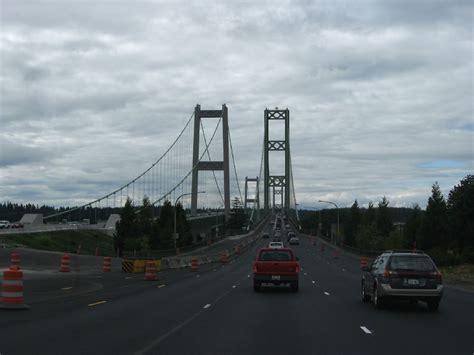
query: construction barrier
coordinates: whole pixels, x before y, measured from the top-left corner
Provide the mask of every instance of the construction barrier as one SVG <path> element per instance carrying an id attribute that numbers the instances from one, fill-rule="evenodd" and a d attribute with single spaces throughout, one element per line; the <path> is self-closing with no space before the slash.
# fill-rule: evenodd
<path id="1" fill-rule="evenodd" d="M 123 260 L 122 263 L 122 272 L 131 273 L 135 272 L 134 271 L 134 268 L 133 261 L 131 260 Z"/>
<path id="2" fill-rule="evenodd" d="M 147 260 L 145 266 L 145 280 L 148 281 L 154 281 L 158 279 L 157 276 L 157 269 L 156 262 L 152 260 Z"/>
<path id="3" fill-rule="evenodd" d="M 363 255 L 360 259 L 360 266 L 361 268 L 364 267 L 368 266 L 368 258 L 364 256 Z"/>
<path id="4" fill-rule="evenodd" d="M 68 254 L 64 254 L 61 259 L 61 263 L 60 270 L 58 271 L 63 272 L 69 272 L 71 271 L 70 266 L 70 257 Z"/>
<path id="5" fill-rule="evenodd" d="M 2 309 L 27 309 L 30 307 L 24 304 L 23 287 L 23 272 L 17 269 L 13 269 L 4 271 L 3 276 L 2 291 L 2 295 L 0 307 Z"/>
<path id="6" fill-rule="evenodd" d="M 10 257 L 10 269 L 13 270 L 20 270 L 20 255 L 15 253 L 12 253 Z"/>
<path id="7" fill-rule="evenodd" d="M 144 273 L 146 268 L 146 262 L 147 260 L 142 259 L 139 259 L 135 260 L 123 260 L 122 263 L 122 272 L 129 273 Z M 161 264 L 161 260 L 157 259 L 158 260 L 153 260 L 155 263 L 158 272 L 159 270 L 160 272 Z"/>
<path id="8" fill-rule="evenodd" d="M 103 272 L 111 272 L 112 257 L 104 257 L 103 262 Z"/>
<path id="9" fill-rule="evenodd" d="M 198 271 L 198 261 L 197 257 L 192 257 L 191 270 L 191 271 L 196 272 Z"/>

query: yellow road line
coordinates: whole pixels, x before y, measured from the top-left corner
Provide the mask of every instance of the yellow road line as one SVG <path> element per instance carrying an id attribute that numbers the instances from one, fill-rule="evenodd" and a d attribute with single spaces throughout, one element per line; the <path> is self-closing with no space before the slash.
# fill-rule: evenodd
<path id="1" fill-rule="evenodd" d="M 87 305 L 90 307 L 106 303 L 108 301 L 102 300 L 104 301 L 101 301 L 89 304 Z"/>

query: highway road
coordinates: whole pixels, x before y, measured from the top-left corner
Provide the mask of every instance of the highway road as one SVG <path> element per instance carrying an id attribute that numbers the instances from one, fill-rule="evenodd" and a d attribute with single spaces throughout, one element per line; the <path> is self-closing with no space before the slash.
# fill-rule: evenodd
<path id="1" fill-rule="evenodd" d="M 58 296 L 54 299 L 38 296 L 38 290 L 29 292 L 32 309 L 27 311 L 0 311 L 0 351 L 2 355 L 21 354 L 360 354 L 474 354 L 474 294 L 467 291 L 447 288 L 439 312 L 429 312 L 425 305 L 394 304 L 380 311 L 360 300 L 360 274 L 358 259 L 344 254 L 336 259 L 327 249 L 323 252 L 301 236 L 301 245 L 293 247 L 301 262 L 300 291 L 294 294 L 283 287 L 265 289 L 258 293 L 253 292 L 251 268 L 257 249 L 269 241 L 262 239 L 247 252 L 225 265 L 213 264 L 202 266 L 196 274 L 187 269 L 162 272 L 158 282 L 144 282 L 143 276 L 117 273 L 34 279 L 35 283 L 47 282 L 48 289 L 55 288 Z"/>

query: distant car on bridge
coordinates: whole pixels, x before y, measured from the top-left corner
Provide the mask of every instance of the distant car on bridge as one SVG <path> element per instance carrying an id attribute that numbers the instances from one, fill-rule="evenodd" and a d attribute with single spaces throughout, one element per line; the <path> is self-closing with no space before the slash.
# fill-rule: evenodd
<path id="1" fill-rule="evenodd" d="M 284 246 L 283 242 L 279 241 L 275 241 L 274 239 L 274 241 L 269 243 L 268 247 L 271 248 L 275 249 L 280 248 L 284 248 Z"/>
<path id="2" fill-rule="evenodd" d="M 0 220 L 0 229 L 6 229 L 10 228 L 10 222 L 6 220 Z"/>

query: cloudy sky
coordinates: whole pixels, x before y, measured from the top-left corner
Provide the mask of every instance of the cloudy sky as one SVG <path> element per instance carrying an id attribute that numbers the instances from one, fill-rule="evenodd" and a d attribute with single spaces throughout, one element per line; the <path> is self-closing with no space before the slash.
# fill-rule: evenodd
<path id="1" fill-rule="evenodd" d="M 374 0 L 280 1 L 45 1 L 0 0 L 1 41 L 0 154 L 0 201 L 70 205 L 102 195 L 129 181 L 144 170 L 164 152 L 182 129 L 197 103 L 208 109 L 215 109 L 226 103 L 229 109 L 229 121 L 239 177 L 258 175 L 263 137 L 263 112 L 266 107 L 289 108 L 291 117 L 291 151 L 297 200 L 303 207 L 324 207 L 317 200 L 330 200 L 347 207 L 356 199 L 363 205 L 387 196 L 393 206 L 425 205 L 433 183 L 437 180 L 445 194 L 466 175 L 474 172 L 473 63 L 473 1 Z"/>

